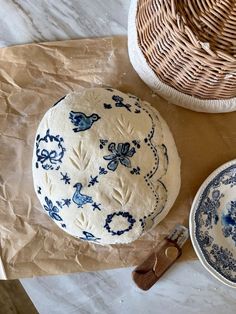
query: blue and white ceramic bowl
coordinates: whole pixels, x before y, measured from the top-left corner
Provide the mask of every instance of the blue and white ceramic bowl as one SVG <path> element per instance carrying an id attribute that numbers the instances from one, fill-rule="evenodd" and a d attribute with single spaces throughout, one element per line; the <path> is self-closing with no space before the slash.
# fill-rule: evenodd
<path id="1" fill-rule="evenodd" d="M 191 209 L 190 220 L 190 233 L 192 242 L 197 255 L 204 266 L 209 272 L 222 282 L 232 287 L 236 288 L 236 159 L 223 165 L 214 171 L 205 181 L 200 188 L 195 198 Z"/>

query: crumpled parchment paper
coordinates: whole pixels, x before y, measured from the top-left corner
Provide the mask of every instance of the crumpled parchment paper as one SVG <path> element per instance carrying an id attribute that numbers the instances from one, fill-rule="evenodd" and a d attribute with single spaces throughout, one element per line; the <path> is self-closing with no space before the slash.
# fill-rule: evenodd
<path id="1" fill-rule="evenodd" d="M 177 223 L 188 224 L 188 218 L 193 198 L 202 181 L 218 166 L 236 156 L 236 113 L 220 114 L 206 114 L 194 112 L 172 105 L 154 94 L 140 79 L 133 69 L 128 58 L 126 37 L 111 37 L 107 38 L 74 40 L 17 46 L 0 49 L 0 279 L 11 279 L 35 276 L 97 270 L 135 265 L 143 260 L 150 252 Z M 44 212 L 33 189 L 31 167 L 32 151 L 35 134 L 39 121 L 50 106 L 67 93 L 91 86 L 111 86 L 125 92 L 132 93 L 149 102 L 158 109 L 169 125 L 173 133 L 182 162 L 182 185 L 180 194 L 173 208 L 161 224 L 134 243 L 127 245 L 102 246 L 81 241 L 68 235 L 58 228 Z M 182 259 L 196 258 L 189 241 L 184 248 Z"/>

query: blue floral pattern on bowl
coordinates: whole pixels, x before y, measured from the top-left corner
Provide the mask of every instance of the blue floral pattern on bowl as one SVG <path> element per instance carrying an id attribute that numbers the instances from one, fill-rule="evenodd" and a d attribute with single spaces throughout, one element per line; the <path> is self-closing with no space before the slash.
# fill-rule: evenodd
<path id="1" fill-rule="evenodd" d="M 227 211 L 226 213 L 222 215 L 222 223 L 223 227 L 222 231 L 223 231 L 225 237 L 231 237 L 235 244 L 236 247 L 236 200 L 233 200 L 229 202 L 226 207 Z"/>
<path id="2" fill-rule="evenodd" d="M 108 150 L 112 153 L 109 155 L 107 155 L 103 157 L 104 159 L 109 161 L 108 165 L 107 166 L 108 169 L 114 171 L 117 169 L 119 163 L 124 166 L 130 168 L 131 168 L 131 163 L 130 158 L 134 155 L 136 151 L 134 147 L 130 148 L 130 143 L 126 142 L 127 143 L 118 143 L 117 145 L 114 143 L 110 143 L 108 147 Z"/>
<path id="3" fill-rule="evenodd" d="M 229 285 L 236 287 L 236 200 L 235 194 L 236 190 L 236 186 L 234 184 L 234 179 L 236 175 L 236 164 L 232 163 L 224 165 L 215 171 L 205 182 L 200 189 L 193 204 L 190 219 L 192 226 L 192 240 L 197 253 L 204 266 L 216 276 L 220 280 Z"/>

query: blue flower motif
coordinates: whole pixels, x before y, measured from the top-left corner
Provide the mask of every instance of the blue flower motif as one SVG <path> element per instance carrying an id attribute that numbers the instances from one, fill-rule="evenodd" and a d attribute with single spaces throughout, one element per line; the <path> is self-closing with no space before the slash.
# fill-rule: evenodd
<path id="1" fill-rule="evenodd" d="M 61 208 L 63 208 L 65 206 L 69 207 L 71 203 L 71 199 L 63 199 L 60 201 L 56 201 L 56 204 Z"/>
<path id="2" fill-rule="evenodd" d="M 135 174 L 136 175 L 140 175 L 140 168 L 138 165 L 137 168 L 134 168 L 129 172 L 134 175 Z"/>
<path id="3" fill-rule="evenodd" d="M 231 237 L 234 242 L 236 247 L 236 201 L 231 201 L 227 204 L 226 209 L 227 207 L 227 214 L 223 214 L 222 217 L 222 222 L 223 226 L 222 231 L 225 237 Z"/>
<path id="4" fill-rule="evenodd" d="M 118 102 L 122 102 L 124 99 L 121 97 L 117 95 L 113 95 L 112 98 L 114 101 Z"/>
<path id="5" fill-rule="evenodd" d="M 199 233 L 199 241 L 200 241 L 202 246 L 205 247 L 210 247 L 212 244 L 214 240 L 214 238 L 210 236 L 208 231 L 203 232 L 202 229 Z"/>
<path id="6" fill-rule="evenodd" d="M 116 107 L 123 107 L 127 109 L 127 110 L 131 112 L 130 107 L 132 106 L 129 104 L 124 104 L 123 101 L 124 99 L 121 97 L 117 95 L 113 95 L 112 98 L 116 103 L 115 104 Z"/>
<path id="7" fill-rule="evenodd" d="M 66 172 L 64 175 L 61 171 L 60 173 L 62 177 L 61 180 L 64 181 L 65 184 L 70 184 L 70 181 L 71 179 Z"/>
<path id="8" fill-rule="evenodd" d="M 100 166 L 99 167 L 99 175 L 104 175 L 108 173 L 108 172 L 109 171 L 105 170 L 106 169 Z"/>
<path id="9" fill-rule="evenodd" d="M 136 146 L 139 150 L 141 146 L 140 144 L 140 140 L 134 140 L 131 142 L 135 145 L 133 146 Z"/>
<path id="10" fill-rule="evenodd" d="M 98 176 L 93 177 L 91 174 L 90 179 L 88 186 L 88 187 L 93 186 L 97 183 L 99 183 L 98 178 Z"/>
<path id="11" fill-rule="evenodd" d="M 220 200 L 223 196 L 223 194 L 221 194 L 219 190 L 213 190 L 211 194 L 211 196 L 207 196 L 203 201 L 201 205 L 201 210 L 203 214 L 207 216 L 206 220 L 205 221 L 205 225 L 208 229 L 213 227 L 212 224 L 217 224 L 219 220 L 219 216 L 217 211 L 220 205 Z"/>
<path id="12" fill-rule="evenodd" d="M 107 109 L 112 109 L 112 105 L 110 104 L 108 104 L 104 103 L 104 108 Z"/>
<path id="13" fill-rule="evenodd" d="M 62 206 L 66 206 L 69 207 L 71 203 L 71 199 L 62 199 L 62 200 L 64 203 L 63 202 Z"/>
<path id="14" fill-rule="evenodd" d="M 232 188 L 235 184 L 236 186 L 236 175 L 232 175 L 232 176 L 228 178 L 221 182 L 226 185 L 230 185 Z"/>
<path id="15" fill-rule="evenodd" d="M 48 129 L 45 136 L 44 137 L 40 137 L 40 135 L 37 135 L 36 140 L 36 154 L 37 158 L 36 167 L 37 169 L 39 167 L 39 163 L 41 163 L 43 169 L 48 170 L 54 170 L 52 169 L 58 170 L 60 167 L 60 163 L 62 163 L 62 159 L 64 155 L 65 150 L 66 150 L 63 146 L 63 138 L 58 135 L 55 136 L 50 134 L 50 130 Z"/>
<path id="16" fill-rule="evenodd" d="M 48 211 L 50 217 L 58 221 L 62 221 L 62 219 L 60 215 L 59 214 L 58 215 L 59 211 L 58 207 L 54 206 L 51 200 L 48 199 L 48 197 L 45 197 L 45 199 L 46 205 L 44 205 L 44 209 L 47 211 Z"/>
<path id="17" fill-rule="evenodd" d="M 108 140 L 102 139 L 100 139 L 100 147 L 99 145 L 100 149 L 103 149 L 104 147 L 108 142 Z"/>
<path id="18" fill-rule="evenodd" d="M 108 164 L 107 168 L 112 171 L 115 171 L 117 168 L 119 163 L 126 167 L 131 168 L 131 162 L 129 158 L 133 156 L 134 155 L 136 151 L 134 147 L 130 149 L 130 143 L 118 143 L 117 145 L 114 143 L 110 143 L 108 147 L 108 149 L 112 154 L 103 157 L 103 158 L 110 161 Z"/>
<path id="19" fill-rule="evenodd" d="M 214 258 L 215 264 L 215 268 L 222 274 L 223 272 L 223 275 L 227 275 L 231 274 L 236 271 L 236 260 L 233 255 L 228 249 L 218 245 L 219 244 L 213 244 L 210 253 Z M 236 281 L 234 278 L 234 282 Z"/>
<path id="20" fill-rule="evenodd" d="M 101 207 L 100 209 L 101 204 L 97 204 L 95 201 L 92 205 L 93 209 L 93 211 L 96 209 L 100 211 L 101 211 Z"/>

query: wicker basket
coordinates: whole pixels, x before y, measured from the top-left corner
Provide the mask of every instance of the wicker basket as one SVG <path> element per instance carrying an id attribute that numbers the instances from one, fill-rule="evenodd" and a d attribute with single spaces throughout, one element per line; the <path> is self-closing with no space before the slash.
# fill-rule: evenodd
<path id="1" fill-rule="evenodd" d="M 236 110 L 236 0 L 148 0 L 132 0 L 129 15 L 129 53 L 132 64 L 141 77 L 153 90 L 174 103 L 193 110 L 209 112 L 226 112 Z"/>

